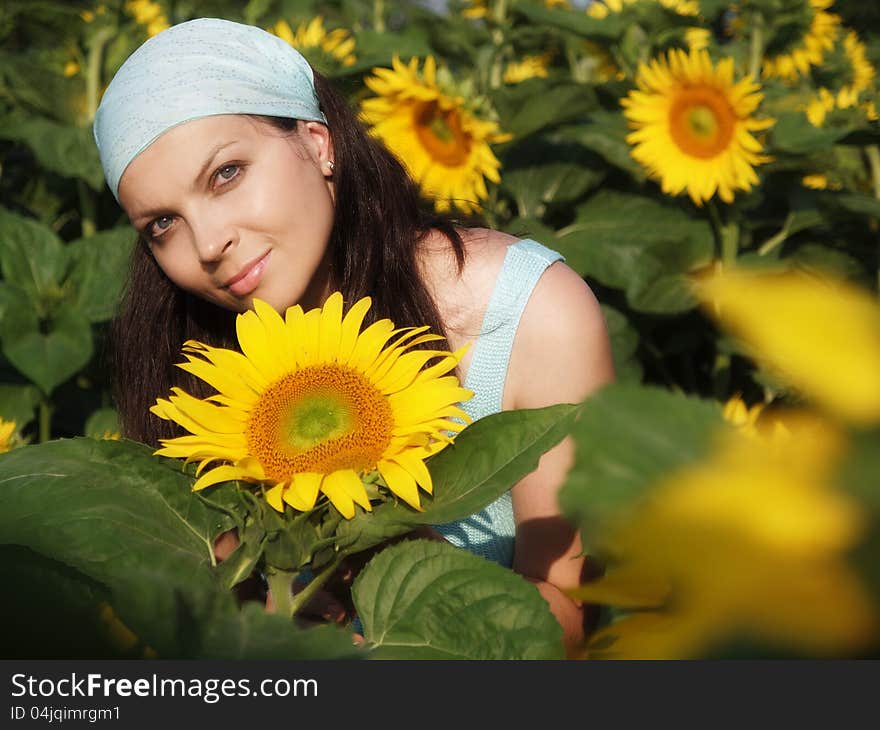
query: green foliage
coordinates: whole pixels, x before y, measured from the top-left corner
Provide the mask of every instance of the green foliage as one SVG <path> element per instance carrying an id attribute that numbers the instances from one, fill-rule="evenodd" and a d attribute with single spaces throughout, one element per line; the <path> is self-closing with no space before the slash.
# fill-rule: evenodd
<path id="1" fill-rule="evenodd" d="M 559 499 L 564 513 L 581 528 L 585 545 L 593 547 L 592 539 L 598 525 L 605 524 L 643 495 L 659 478 L 706 455 L 717 429 L 724 427 L 719 407 L 714 403 L 692 398 L 685 398 L 662 389 L 628 384 L 608 385 L 590 398 L 573 432 L 577 447 L 575 463 Z"/>
<path id="2" fill-rule="evenodd" d="M 513 139 L 492 147 L 502 166 L 482 211 L 489 226 L 534 238 L 561 252 L 601 300 L 620 386 L 606 388 L 581 406 L 499 415 L 477 423 L 433 460 L 434 496 L 424 496 L 422 513 L 387 501 L 343 524 L 331 511 L 279 515 L 229 484 L 191 495 L 192 475 L 128 442 L 95 441 L 118 427 L 102 356 L 108 323 L 114 313 L 136 236 L 103 181 L 90 127 L 100 94 L 120 64 L 148 35 L 122 3 L 95 5 L 93 18 L 81 14 L 90 4 L 9 0 L 0 10 L 0 415 L 16 422 L 22 443 L 83 435 L 91 437 L 23 447 L 0 457 L 0 579 L 21 587 L 3 617 L 12 628 L 21 615 L 41 616 L 42 644 L 9 645 L 9 655 L 119 656 L 96 607 L 106 603 L 140 639 L 127 657 L 151 647 L 162 656 L 234 658 L 360 656 L 344 633 L 328 628 L 303 633 L 252 605 L 237 607 L 228 592 L 265 562 L 291 572 L 379 545 L 419 525 L 446 522 L 478 510 L 534 468 L 540 456 L 573 429 L 578 458 L 560 500 L 566 514 L 582 531 L 585 543 L 666 474 L 704 455 L 720 422 L 720 401 L 741 393 L 750 401 L 797 402 L 787 388 L 750 362 L 739 344 L 715 329 L 695 306 L 691 277 L 721 264 L 833 274 L 877 292 L 880 213 L 880 132 L 876 78 L 842 102 L 855 77 L 842 50 L 845 30 L 857 29 L 869 62 L 880 64 L 880 38 L 871 4 L 839 0 L 830 8 L 844 24 L 822 57 L 792 79 L 768 78 L 761 70 L 768 56 L 796 51 L 812 12 L 802 0 L 700 0 L 700 15 L 681 14 L 654 2 L 637 2 L 597 19 L 580 8 L 549 8 L 539 0 L 490 1 L 484 18 L 430 10 L 420 3 L 331 2 L 264 0 L 160 3 L 170 23 L 211 15 L 269 27 L 282 18 L 294 26 L 321 13 L 328 28 L 346 28 L 356 40 L 355 65 L 327 70 L 354 105 L 371 94 L 362 80 L 375 67 L 432 54 Z M 550 658 L 558 651 L 558 636 L 534 590 L 510 573 L 440 546 L 410 543 L 379 553 L 357 582 L 356 598 L 375 657 Z M 750 191 L 696 205 L 686 196 L 671 197 L 632 155 L 632 137 L 621 101 L 637 87 L 638 68 L 672 48 L 687 48 L 687 30 L 703 28 L 712 60 L 733 59 L 735 81 L 752 73 L 764 94 L 755 116 L 776 119 L 772 127 L 754 135 L 768 160 L 754 167 L 759 180 Z M 853 560 L 880 597 L 876 432 L 855 434 L 839 483 L 865 510 L 870 524 Z M 509 84 L 503 79 L 507 63 L 547 53 L 546 76 Z M 236 526 L 245 544 L 216 566 L 209 545 L 218 531 Z M 819 123 L 807 114 L 822 87 L 835 99 Z M 504 606 L 487 614 L 470 607 Z"/>
<path id="3" fill-rule="evenodd" d="M 420 540 L 403 542 L 386 549 L 371 561 L 357 579 L 353 588 L 353 598 L 364 626 L 364 637 L 374 657 L 385 659 L 468 659 L 473 660 L 562 659 L 561 629 L 536 588 L 524 579 L 495 564 L 442 543 Z"/>

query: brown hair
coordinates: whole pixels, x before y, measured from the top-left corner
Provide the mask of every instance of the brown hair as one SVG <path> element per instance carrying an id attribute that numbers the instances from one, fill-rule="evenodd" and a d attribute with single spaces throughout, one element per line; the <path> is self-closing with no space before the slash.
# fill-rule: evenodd
<path id="1" fill-rule="evenodd" d="M 368 294 L 373 301 L 365 324 L 388 317 L 398 326 L 429 325 L 432 331 L 447 335 L 443 320 L 419 273 L 415 252 L 429 230 L 438 230 L 450 241 L 460 273 L 465 259 L 464 245 L 451 216 L 437 214 L 395 156 L 368 134 L 345 100 L 322 75 L 315 72 L 316 92 L 333 138 L 334 154 L 335 214 L 329 245 L 336 285 L 349 305 Z M 173 365 L 182 361 L 181 344 L 192 338 L 215 346 L 236 347 L 234 329 L 235 313 L 206 302 L 176 287 L 159 268 L 144 241 L 139 241 L 133 253 L 130 272 L 118 315 L 112 325 L 110 337 L 114 392 L 122 436 L 153 445 L 180 433 L 175 424 L 157 418 L 148 411 L 158 397 L 165 397 L 175 385 L 200 398 L 212 394 L 209 386 Z M 298 126 L 294 119 L 263 118 L 282 130 L 293 131 Z"/>

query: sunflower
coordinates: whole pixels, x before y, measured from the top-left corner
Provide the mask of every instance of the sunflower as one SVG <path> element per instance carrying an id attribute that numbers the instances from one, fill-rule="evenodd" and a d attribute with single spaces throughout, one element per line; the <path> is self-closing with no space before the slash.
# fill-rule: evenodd
<path id="1" fill-rule="evenodd" d="M 686 191 L 698 206 L 717 193 L 726 202 L 732 202 L 735 190 L 750 190 L 758 181 L 753 166 L 770 160 L 761 153 L 762 147 L 750 132 L 765 130 L 775 122 L 771 119 L 756 119 L 751 116 L 762 99 L 758 86 L 748 77 L 734 83 L 733 58 L 725 58 L 714 68 L 706 50 L 686 52 L 674 48 L 665 59 L 653 59 L 649 65 L 641 64 L 635 81 L 639 87 L 622 100 L 626 116 L 634 130 L 626 139 L 634 147 L 631 154 L 654 177 L 659 179 L 664 193 L 676 195 Z"/>
<path id="2" fill-rule="evenodd" d="M 843 109 L 856 106 L 860 93 L 872 88 L 876 72 L 873 66 L 867 58 L 865 47 L 855 31 L 849 30 L 844 37 L 843 47 L 848 69 L 847 82 L 840 89 L 837 96 L 837 106 Z"/>
<path id="3" fill-rule="evenodd" d="M 488 197 L 485 179 L 498 183 L 500 164 L 488 144 L 509 140 L 510 136 L 501 132 L 496 122 L 478 115 L 467 106 L 465 96 L 440 87 L 435 59 L 429 55 L 420 74 L 418 58 L 414 58 L 405 66 L 395 54 L 392 69 L 376 68 L 364 82 L 378 96 L 362 101 L 363 119 L 372 126 L 371 132 L 385 143 L 393 153 L 406 163 L 426 194 L 433 197 L 438 210 L 449 210 L 451 203 L 467 213 L 478 210 L 478 202 Z"/>
<path id="4" fill-rule="evenodd" d="M 587 8 L 587 14 L 596 19 L 604 19 L 611 13 L 622 13 L 625 7 L 640 4 L 657 4 L 679 15 L 686 16 L 695 16 L 699 14 L 699 3 L 695 0 L 594 0 Z"/>
<path id="5" fill-rule="evenodd" d="M 826 52 L 833 48 L 841 20 L 838 15 L 825 11 L 833 4 L 833 0 L 800 0 L 804 12 L 799 15 L 792 13 L 785 16 L 795 18 L 783 27 L 776 37 L 782 41 L 773 41 L 766 50 L 766 57 L 762 66 L 762 73 L 765 78 L 776 77 L 790 82 L 807 73 L 811 66 L 817 66 L 822 63 Z"/>
<path id="6" fill-rule="evenodd" d="M 6 421 L 0 418 L 0 454 L 8 452 L 12 448 L 16 426 L 16 421 Z"/>
<path id="7" fill-rule="evenodd" d="M 487 17 L 489 13 L 488 3 L 487 0 L 468 0 L 467 7 L 463 8 L 461 12 L 462 16 L 468 18 L 477 19 Z M 570 8 L 570 0 L 544 0 L 544 6 L 549 9 L 558 8 Z"/>
<path id="8" fill-rule="evenodd" d="M 390 492 L 419 510 L 419 487 L 431 494 L 433 482 L 423 460 L 446 446 L 469 418 L 457 404 L 473 395 L 450 374 L 465 353 L 411 348 L 443 337 L 425 333 L 427 327 L 397 329 L 385 318 L 360 331 L 371 300 L 363 297 L 342 318 L 342 295 L 337 292 L 329 297 L 323 307 L 304 312 L 298 304 L 288 309 L 284 319 L 262 300 L 254 300 L 254 309 L 238 316 L 236 326 L 241 353 L 190 341 L 183 347 L 188 361 L 178 366 L 213 386 L 219 394 L 200 400 L 175 387 L 169 399 L 158 399 L 151 412 L 180 425 L 191 434 L 164 440 L 156 454 L 199 462 L 194 491 L 232 479 L 264 484 L 266 501 L 280 512 L 286 503 L 297 510 L 311 510 L 322 492 L 346 519 L 355 516 L 355 503 L 367 511 L 372 508 L 361 477 L 378 472 Z"/>
<path id="9" fill-rule="evenodd" d="M 524 57 L 521 61 L 508 63 L 503 74 L 503 81 L 507 84 L 517 84 L 531 78 L 546 78 L 549 73 L 548 65 L 552 57 L 552 53 L 545 53 L 538 56 L 533 55 Z"/>
<path id="10" fill-rule="evenodd" d="M 344 67 L 352 66 L 357 59 L 354 53 L 355 41 L 348 31 L 341 29 L 336 29 L 329 32 L 324 28 L 322 16 L 317 16 L 307 23 L 301 23 L 295 33 L 287 22 L 280 19 L 269 31 L 301 52 L 312 60 L 315 54 L 309 52 L 314 51 L 324 55 L 331 65 L 340 64 Z M 323 59 L 315 59 L 318 64 Z"/>
<path id="11" fill-rule="evenodd" d="M 148 37 L 152 37 L 170 27 L 168 20 L 163 11 L 162 6 L 158 3 L 151 0 L 129 0 L 126 4 L 126 9 L 134 18 L 137 24 L 144 26 L 146 29 Z"/>

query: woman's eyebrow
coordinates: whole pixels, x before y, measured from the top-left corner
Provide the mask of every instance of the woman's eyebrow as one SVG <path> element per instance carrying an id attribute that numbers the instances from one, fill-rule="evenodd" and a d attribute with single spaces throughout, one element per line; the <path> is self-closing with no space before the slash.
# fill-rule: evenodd
<path id="1" fill-rule="evenodd" d="M 200 182 L 208 172 L 218 154 L 224 149 L 234 144 L 237 140 L 232 140 L 227 142 L 222 142 L 212 149 L 193 181 L 192 189 L 195 190 L 199 186 Z"/>

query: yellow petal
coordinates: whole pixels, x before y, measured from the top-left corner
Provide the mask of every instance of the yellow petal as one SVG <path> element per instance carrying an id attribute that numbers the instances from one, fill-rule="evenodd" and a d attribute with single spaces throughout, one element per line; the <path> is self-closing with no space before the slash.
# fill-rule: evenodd
<path id="1" fill-rule="evenodd" d="M 230 465 L 223 465 L 215 468 L 207 472 L 200 478 L 196 482 L 193 486 L 193 491 L 199 491 L 205 488 L 219 483 L 241 479 L 244 475 L 242 470 L 238 467 Z"/>
<path id="2" fill-rule="evenodd" d="M 404 468 L 393 462 L 389 461 L 379 461 L 378 468 L 380 473 L 391 491 L 408 504 L 415 509 L 421 511 L 420 503 L 417 484 L 415 480 Z"/>
<path id="3" fill-rule="evenodd" d="M 752 348 L 756 359 L 767 363 L 791 384 L 843 418 L 859 424 L 880 422 L 880 306 L 873 296 L 848 284 L 831 280 L 820 282 L 799 273 L 765 274 L 727 269 L 697 282 L 697 295 L 710 312 L 713 303 L 722 325 Z"/>
<path id="4" fill-rule="evenodd" d="M 299 473 L 294 475 L 290 487 L 286 490 L 284 498 L 286 502 L 296 509 L 302 511 L 306 511 L 313 508 L 316 501 L 323 476 L 321 473 Z"/>

